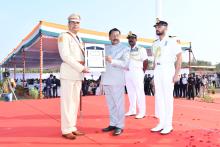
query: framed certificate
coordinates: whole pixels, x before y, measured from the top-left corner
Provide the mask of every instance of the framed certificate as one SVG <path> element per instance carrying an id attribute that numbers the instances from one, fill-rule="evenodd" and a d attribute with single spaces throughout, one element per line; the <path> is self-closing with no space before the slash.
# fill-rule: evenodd
<path id="1" fill-rule="evenodd" d="M 105 45 L 101 44 L 92 44 L 86 43 L 85 46 L 85 63 L 86 67 L 88 67 L 90 72 L 101 72 L 105 71 L 105 66 L 106 68 L 105 61 Z"/>

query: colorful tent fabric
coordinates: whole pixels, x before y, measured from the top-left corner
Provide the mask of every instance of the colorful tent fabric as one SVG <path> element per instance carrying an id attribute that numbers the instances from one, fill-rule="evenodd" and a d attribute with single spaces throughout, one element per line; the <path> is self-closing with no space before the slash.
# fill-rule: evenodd
<path id="1" fill-rule="evenodd" d="M 40 46 L 42 45 L 43 54 L 43 67 L 46 68 L 58 67 L 61 63 L 61 59 L 58 52 L 57 39 L 58 35 L 62 32 L 68 31 L 67 30 L 67 26 L 48 22 L 42 21 L 40 21 L 38 25 L 34 27 L 34 28 L 22 41 L 16 48 L 12 50 L 10 54 L 1 62 L 1 66 L 3 67 L 12 68 L 16 66 L 16 68 L 23 68 L 24 66 L 24 60 L 25 62 L 25 67 L 28 68 L 39 68 L 40 66 Z M 86 29 L 81 29 L 79 33 L 79 35 L 84 43 L 106 44 L 110 44 L 110 41 L 108 39 L 108 34 L 104 32 L 100 32 Z M 138 40 L 138 44 L 146 48 L 147 50 L 148 55 L 152 55 L 151 50 L 151 46 L 154 40 L 154 39 L 139 38 Z M 182 45 L 183 50 L 189 46 L 189 42 L 181 42 L 181 47 Z M 127 40 L 125 35 L 122 35 L 122 40 L 120 41 L 126 44 L 127 44 Z M 42 44 L 41 43 L 41 36 L 42 38 Z"/>

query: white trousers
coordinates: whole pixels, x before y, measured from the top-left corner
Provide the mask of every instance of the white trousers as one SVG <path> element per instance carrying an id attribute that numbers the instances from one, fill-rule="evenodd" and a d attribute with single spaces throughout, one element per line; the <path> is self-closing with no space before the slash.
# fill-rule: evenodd
<path id="1" fill-rule="evenodd" d="M 123 129 L 124 127 L 124 122 L 125 118 L 124 113 L 125 115 L 124 106 L 124 87 L 125 89 L 124 85 L 104 85 L 104 90 L 106 98 L 109 111 L 110 119 L 110 126 L 114 126 Z"/>
<path id="2" fill-rule="evenodd" d="M 77 130 L 76 125 L 77 120 L 77 116 L 80 100 L 80 93 L 82 82 L 83 81 L 77 81 L 65 80 L 61 79 L 61 99 L 60 97 L 61 105 L 61 130 L 62 134 L 67 134 L 73 132 Z"/>
<path id="3" fill-rule="evenodd" d="M 141 69 L 135 68 L 137 69 L 131 69 L 133 70 L 126 71 L 125 75 L 126 79 L 126 84 L 129 100 L 130 105 L 129 108 L 129 112 L 135 114 L 136 114 L 136 106 L 138 106 L 138 108 L 139 114 L 144 115 L 146 114 L 146 99 L 144 91 L 144 73 L 142 69 Z"/>
<path id="4" fill-rule="evenodd" d="M 168 66 L 165 67 L 160 65 L 157 65 L 154 72 L 155 91 L 155 112 L 159 119 L 159 124 L 165 127 L 172 127 L 173 109 L 173 99 L 174 101 L 173 94 L 173 89 L 174 87 L 173 78 L 175 71 L 174 66 L 173 68 Z"/>

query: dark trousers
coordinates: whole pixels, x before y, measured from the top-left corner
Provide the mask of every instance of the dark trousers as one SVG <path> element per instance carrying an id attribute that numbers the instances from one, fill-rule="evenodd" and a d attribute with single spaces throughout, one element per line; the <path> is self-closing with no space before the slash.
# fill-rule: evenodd
<path id="1" fill-rule="evenodd" d="M 51 92 L 51 88 L 49 87 L 47 87 L 46 93 L 46 97 L 47 97 L 51 98 L 52 96 Z"/>
<path id="2" fill-rule="evenodd" d="M 150 93 L 153 97 L 154 95 L 154 93 L 153 86 L 154 85 L 150 84 Z"/>
<path id="3" fill-rule="evenodd" d="M 187 84 L 183 84 L 185 85 L 181 85 L 180 92 L 180 96 L 183 97 L 187 97 Z"/>
<path id="4" fill-rule="evenodd" d="M 196 93 L 196 95 L 197 97 L 200 91 L 200 85 L 196 85 L 195 87 Z"/>
<path id="5" fill-rule="evenodd" d="M 146 85 L 145 83 L 144 92 L 145 90 L 145 95 L 149 95 L 152 96 L 150 95 L 154 96 L 153 86 L 151 84 L 147 83 Z"/>
<path id="6" fill-rule="evenodd" d="M 188 99 L 191 99 L 192 97 L 193 101 L 195 96 L 194 93 L 194 86 L 189 85 L 188 88 Z"/>
<path id="7" fill-rule="evenodd" d="M 216 88 L 216 81 L 212 81 L 213 86 Z"/>
<path id="8" fill-rule="evenodd" d="M 181 96 L 180 93 L 180 86 L 179 85 L 175 85 L 174 88 L 174 95 L 173 93 L 174 97 L 180 97 Z"/>
<path id="9" fill-rule="evenodd" d="M 82 88 L 83 96 L 89 95 L 88 94 L 88 86 L 87 85 L 83 85 Z"/>
<path id="10" fill-rule="evenodd" d="M 58 97 L 57 88 L 58 87 L 53 87 L 53 97 Z"/>
<path id="11" fill-rule="evenodd" d="M 145 83 L 144 86 L 145 95 L 150 95 L 149 89 L 150 85 L 149 83 Z"/>

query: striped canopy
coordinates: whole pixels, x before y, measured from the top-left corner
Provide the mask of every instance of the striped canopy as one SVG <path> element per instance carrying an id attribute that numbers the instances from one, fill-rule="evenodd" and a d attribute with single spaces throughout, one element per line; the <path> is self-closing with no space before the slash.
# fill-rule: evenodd
<path id="1" fill-rule="evenodd" d="M 64 25 L 57 24 L 43 21 L 40 21 L 38 25 L 36 25 L 32 31 L 27 35 L 17 47 L 12 50 L 10 54 L 6 57 L 5 57 L 1 63 L 1 67 L 12 68 L 14 67 L 19 68 L 23 68 L 24 66 L 24 58 L 25 60 L 25 68 L 39 68 L 40 66 L 40 49 L 41 45 L 42 45 L 43 55 L 43 68 L 51 68 L 58 67 L 61 63 L 61 59 L 59 55 L 57 42 L 57 38 L 61 32 L 66 32 L 68 28 Z M 105 44 L 110 44 L 110 41 L 108 39 L 108 33 L 95 31 L 86 29 L 81 29 L 79 33 L 79 35 L 84 43 Z M 137 43 L 141 46 L 145 47 L 147 50 L 148 55 L 151 56 L 152 54 L 151 50 L 151 46 L 154 40 L 155 39 L 138 38 L 138 39 Z M 189 44 L 188 42 L 181 42 L 182 49 L 188 48 Z M 127 44 L 127 42 L 126 35 L 122 35 L 122 37 L 121 42 Z M 40 38 L 42 38 L 42 44 L 41 43 Z"/>

